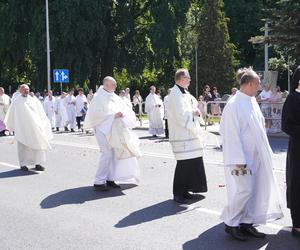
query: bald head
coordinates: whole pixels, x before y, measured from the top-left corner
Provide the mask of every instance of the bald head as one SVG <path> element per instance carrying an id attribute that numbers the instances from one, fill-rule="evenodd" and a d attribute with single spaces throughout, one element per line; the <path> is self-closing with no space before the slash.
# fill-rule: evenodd
<path id="1" fill-rule="evenodd" d="M 108 91 L 109 92 L 114 92 L 116 89 L 117 84 L 115 79 L 114 78 L 110 76 L 106 76 L 103 80 L 103 86 L 104 90 Z"/>
<path id="2" fill-rule="evenodd" d="M 240 85 L 248 84 L 253 81 L 257 80 L 259 81 L 260 79 L 256 72 L 251 69 L 250 69 L 246 71 L 245 71 L 240 80 Z"/>
<path id="3" fill-rule="evenodd" d="M 259 88 L 260 83 L 260 79 L 256 72 L 254 70 L 250 69 L 246 71 L 245 71 L 240 80 L 240 91 L 250 96 L 254 96 L 256 95 Z"/>
<path id="4" fill-rule="evenodd" d="M 20 86 L 19 90 L 21 94 L 23 97 L 27 97 L 29 93 L 30 90 L 28 85 L 27 84 L 24 84 L 20 85 Z"/>
<path id="5" fill-rule="evenodd" d="M 155 94 L 156 92 L 156 88 L 153 84 L 151 87 L 150 85 L 150 93 Z"/>

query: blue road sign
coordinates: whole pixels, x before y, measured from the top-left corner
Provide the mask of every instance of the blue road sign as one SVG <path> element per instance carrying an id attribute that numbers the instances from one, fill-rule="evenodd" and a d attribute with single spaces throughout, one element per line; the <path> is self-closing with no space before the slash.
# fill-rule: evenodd
<path id="1" fill-rule="evenodd" d="M 53 71 L 53 75 L 54 83 L 69 83 L 69 70 L 65 69 L 54 69 Z"/>

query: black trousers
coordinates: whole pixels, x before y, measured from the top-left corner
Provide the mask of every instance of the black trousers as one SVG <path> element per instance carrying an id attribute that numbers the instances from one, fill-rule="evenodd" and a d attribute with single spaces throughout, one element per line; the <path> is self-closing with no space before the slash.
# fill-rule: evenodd
<path id="1" fill-rule="evenodd" d="M 168 121 L 169 120 L 165 119 L 165 137 L 168 138 L 169 138 L 169 134 L 168 125 Z"/>
<path id="2" fill-rule="evenodd" d="M 81 126 L 82 116 L 77 116 L 76 119 L 78 129 L 81 129 Z"/>
<path id="3" fill-rule="evenodd" d="M 203 158 L 199 157 L 191 159 L 183 160 L 178 160 L 175 171 L 173 186 L 173 195 L 182 195 L 186 192 L 192 192 L 196 193 L 203 192 L 207 192 L 207 184 L 205 171 L 204 167 Z"/>

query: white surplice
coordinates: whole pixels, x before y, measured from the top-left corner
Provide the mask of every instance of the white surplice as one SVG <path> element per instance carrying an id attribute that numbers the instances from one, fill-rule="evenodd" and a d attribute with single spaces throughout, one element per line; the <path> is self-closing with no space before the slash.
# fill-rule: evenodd
<path id="1" fill-rule="evenodd" d="M 135 126 L 136 118 L 132 109 L 118 96 L 114 93 L 108 92 L 101 87 L 100 87 L 91 102 L 85 118 L 84 125 L 84 129 L 94 128 L 96 138 L 102 154 L 101 154 L 95 179 L 95 184 L 103 184 L 107 181 L 115 181 L 125 183 L 139 183 L 140 177 L 140 172 L 137 157 L 139 157 L 138 138 L 129 130 Z M 122 112 L 125 117 L 119 118 L 115 118 L 115 113 Z"/>
<path id="2" fill-rule="evenodd" d="M 6 114 L 8 110 L 10 103 L 10 97 L 8 95 L 4 94 L 2 95 L 0 95 L 0 132 L 4 130 L 5 130 L 5 126 L 4 121 L 3 123 Z"/>
<path id="3" fill-rule="evenodd" d="M 5 124 L 7 125 L 8 129 L 15 132 L 15 138 L 18 143 L 17 147 L 18 151 L 20 166 L 34 165 L 38 164 L 43 165 L 45 162 L 45 151 L 51 148 L 49 141 L 53 138 L 50 123 L 46 115 L 42 105 L 38 99 L 30 96 L 24 97 L 20 95 L 14 100 L 9 108 L 8 112 L 5 118 Z"/>
<path id="4" fill-rule="evenodd" d="M 87 99 L 85 95 L 84 94 L 82 95 L 77 95 L 76 98 L 75 102 L 76 104 L 76 115 L 77 117 L 82 116 L 81 110 L 82 110 L 84 106 L 84 102 L 87 102 Z"/>
<path id="5" fill-rule="evenodd" d="M 73 129 L 75 128 L 76 124 L 76 98 L 72 95 L 68 95 L 63 99 L 65 100 L 65 104 L 66 108 L 67 116 L 66 126 L 70 125 L 70 128 Z"/>
<path id="6" fill-rule="evenodd" d="M 158 95 L 150 93 L 146 98 L 145 103 L 145 110 L 148 115 L 149 121 L 149 133 L 153 135 L 157 135 L 164 134 L 164 128 L 163 121 L 164 109 L 162 100 L 160 99 Z"/>
<path id="7" fill-rule="evenodd" d="M 264 224 L 268 221 L 278 219 L 283 217 L 281 206 L 281 198 L 277 183 L 272 168 L 272 151 L 269 145 L 264 125 L 264 118 L 258 105 L 255 98 L 238 91 L 236 95 L 229 100 L 224 109 L 221 120 L 220 130 L 223 141 L 223 150 L 225 170 L 225 176 L 227 185 L 228 199 L 228 203 L 224 209 L 221 218 L 227 226 L 237 226 L 241 223 L 258 224 Z M 252 175 L 243 175 L 237 176 L 230 174 L 237 164 L 246 164 L 246 167 L 252 171 Z"/>
<path id="8" fill-rule="evenodd" d="M 49 97 L 45 99 L 44 104 L 44 109 L 47 116 L 50 122 L 52 128 L 56 127 L 55 126 L 55 97 L 52 97 L 51 101 Z"/>
<path id="9" fill-rule="evenodd" d="M 56 122 L 56 128 L 65 127 L 66 125 L 67 119 L 66 104 L 64 99 L 65 99 L 65 97 L 63 98 L 59 97 L 57 97 L 55 102 L 55 106 Z"/>

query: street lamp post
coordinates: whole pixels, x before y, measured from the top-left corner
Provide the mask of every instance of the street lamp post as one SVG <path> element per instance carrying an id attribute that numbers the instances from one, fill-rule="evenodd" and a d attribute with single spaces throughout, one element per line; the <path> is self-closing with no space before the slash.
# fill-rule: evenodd
<path id="1" fill-rule="evenodd" d="M 46 0 L 46 31 L 47 49 L 47 86 L 48 90 L 51 90 L 51 81 L 50 76 L 51 72 L 50 59 L 50 43 L 49 26 L 49 13 L 48 0 Z"/>
<path id="2" fill-rule="evenodd" d="M 268 59 L 269 61 L 268 56 L 269 58 L 268 53 L 268 44 L 269 43 L 265 42 L 264 51 L 265 57 L 265 61 L 264 78 L 264 83 L 266 83 L 269 81 L 269 77 L 268 70 L 269 72 L 268 65 Z M 268 36 L 268 21 L 266 21 L 265 24 L 265 33 L 264 35 L 266 40 Z"/>
<path id="3" fill-rule="evenodd" d="M 288 56 L 287 61 L 287 71 L 288 69 L 287 75 L 288 87 L 288 91 L 290 94 L 290 56 Z"/>
<path id="4" fill-rule="evenodd" d="M 196 43 L 195 48 L 195 63 L 196 61 L 195 65 L 195 69 L 196 79 L 195 78 L 196 82 L 196 98 L 198 98 L 198 52 L 197 54 L 198 47 L 198 43 Z"/>

